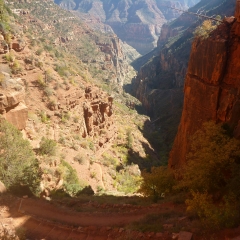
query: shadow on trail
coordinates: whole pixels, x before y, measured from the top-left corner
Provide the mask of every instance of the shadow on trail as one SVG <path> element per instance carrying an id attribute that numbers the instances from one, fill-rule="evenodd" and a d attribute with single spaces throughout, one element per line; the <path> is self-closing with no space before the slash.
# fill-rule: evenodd
<path id="1" fill-rule="evenodd" d="M 1 221 L 2 227 L 6 230 L 11 226 L 17 229 L 16 234 L 20 239 L 51 240 L 65 240 L 70 239 L 75 240 L 84 240 L 88 239 L 99 240 L 108 240 L 127 239 L 121 237 L 131 236 L 130 240 L 139 239 L 140 232 L 129 230 L 127 226 L 133 222 L 141 220 L 149 213 L 155 213 L 156 209 L 144 198 L 136 196 L 132 197 L 108 196 L 104 195 L 100 196 L 88 196 L 84 195 L 73 198 L 67 198 L 53 199 L 50 201 L 33 197 L 29 198 L 20 198 L 7 193 L 0 196 Z M 143 233 L 141 233 L 143 237 L 140 239 L 148 239 Z M 5 210 L 5 214 L 2 214 L 3 207 Z M 152 239 L 157 239 L 153 237 Z"/>

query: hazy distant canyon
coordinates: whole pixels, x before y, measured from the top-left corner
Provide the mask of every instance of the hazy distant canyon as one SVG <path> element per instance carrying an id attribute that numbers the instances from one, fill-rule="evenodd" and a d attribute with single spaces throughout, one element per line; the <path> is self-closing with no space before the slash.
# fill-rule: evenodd
<path id="1" fill-rule="evenodd" d="M 104 31 L 108 32 L 113 30 L 121 40 L 125 42 L 137 50 L 141 54 L 145 54 L 151 51 L 156 46 L 161 30 L 162 25 L 168 21 L 179 16 L 182 13 L 168 7 L 174 7 L 185 10 L 199 2 L 199 0 L 156 0 L 119 0 L 121 1 L 110 0 L 55 0 L 55 3 L 66 9 L 71 10 L 78 14 L 80 17 L 85 19 L 91 25 L 98 25 L 103 22 L 105 25 Z"/>

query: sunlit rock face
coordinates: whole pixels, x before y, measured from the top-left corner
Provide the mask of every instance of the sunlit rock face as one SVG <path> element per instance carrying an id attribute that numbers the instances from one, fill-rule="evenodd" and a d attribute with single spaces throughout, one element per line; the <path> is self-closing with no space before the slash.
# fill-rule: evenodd
<path id="1" fill-rule="evenodd" d="M 181 120 L 176 138 L 170 155 L 169 166 L 173 168 L 178 168 L 186 162 L 186 156 L 190 148 L 191 137 L 201 126 L 205 121 L 210 121 L 227 123 L 233 131 L 235 137 L 240 138 L 240 99 L 239 95 L 240 87 L 240 39 L 239 41 L 240 32 L 239 11 L 240 5 L 236 5 L 238 6 L 235 13 L 235 18 L 225 18 L 223 23 L 213 32 L 210 34 L 209 38 L 205 39 L 196 38 L 193 43 L 191 53 L 188 69 L 185 81 L 184 96 L 184 105 Z"/>

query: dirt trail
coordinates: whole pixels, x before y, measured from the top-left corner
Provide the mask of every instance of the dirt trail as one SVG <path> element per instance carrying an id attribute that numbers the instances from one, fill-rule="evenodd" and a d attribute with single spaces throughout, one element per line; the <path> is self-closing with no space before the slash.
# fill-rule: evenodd
<path id="1" fill-rule="evenodd" d="M 19 211 L 29 214 L 33 216 L 38 216 L 39 218 L 43 218 L 47 219 L 51 221 L 56 221 L 60 223 L 72 225 L 77 226 L 123 226 L 131 222 L 136 221 L 144 217 L 148 213 L 152 213 L 157 211 L 155 209 L 150 211 L 145 209 L 138 212 L 130 213 L 132 212 L 126 213 L 82 213 L 70 211 L 65 208 L 59 208 L 49 203 L 40 200 L 30 199 L 22 199 L 21 202 L 22 202 Z"/>
<path id="2" fill-rule="evenodd" d="M 171 239 L 170 236 L 164 236 L 160 233 L 143 233 L 127 230 L 123 227 L 130 223 L 139 220 L 147 215 L 145 214 L 160 212 L 162 208 L 150 207 L 142 207 L 138 209 L 129 209 L 129 211 L 121 212 L 121 208 L 119 207 L 120 212 L 90 212 L 86 213 L 80 212 L 75 212 L 65 207 L 57 206 L 43 200 L 27 198 L 28 199 L 20 199 L 16 200 L 11 212 L 17 212 L 18 217 L 14 219 L 16 225 L 22 225 L 26 230 L 27 238 L 30 240 L 76 240 L 120 240 L 129 239 L 127 240 L 148 239 Z"/>

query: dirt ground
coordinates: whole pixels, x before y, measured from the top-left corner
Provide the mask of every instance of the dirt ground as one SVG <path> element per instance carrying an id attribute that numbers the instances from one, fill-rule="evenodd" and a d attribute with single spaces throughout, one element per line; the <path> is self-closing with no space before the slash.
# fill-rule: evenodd
<path id="1" fill-rule="evenodd" d="M 75 206 L 67 207 L 66 204 L 59 204 L 41 199 L 31 198 L 20 198 L 10 195 L 2 195 L 0 198 L 0 217 L 1 227 L 10 230 L 15 228 L 24 231 L 25 239 L 34 240 L 121 240 L 154 239 L 165 240 L 176 239 L 177 234 L 172 233 L 171 224 L 165 224 L 167 228 L 160 232 L 143 232 L 131 230 L 127 227 L 133 222 L 140 221 L 150 214 L 164 214 L 168 210 L 181 212 L 181 208 L 170 203 L 153 204 L 148 206 L 125 204 L 104 204 L 86 203 L 78 205 L 78 211 L 75 210 L 77 201 L 75 201 Z M 240 235 L 240 228 L 228 229 L 209 235 L 203 235 L 198 232 L 195 233 L 193 228 L 193 240 L 231 240 Z"/>

